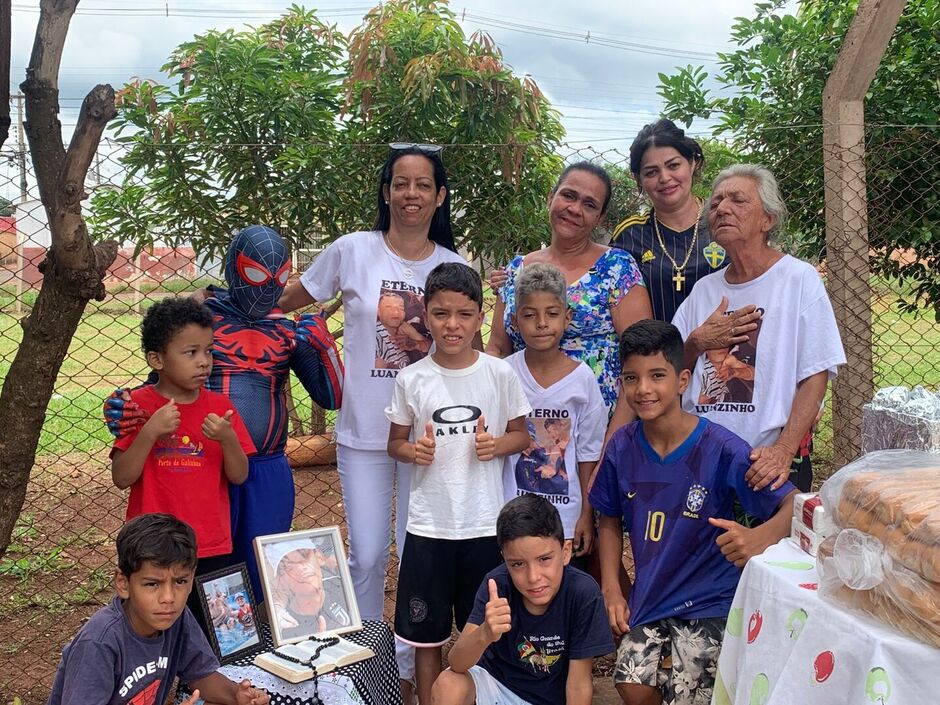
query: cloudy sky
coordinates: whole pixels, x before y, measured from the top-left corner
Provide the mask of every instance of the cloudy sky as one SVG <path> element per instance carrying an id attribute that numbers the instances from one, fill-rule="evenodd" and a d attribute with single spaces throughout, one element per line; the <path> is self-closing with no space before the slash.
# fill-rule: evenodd
<path id="1" fill-rule="evenodd" d="M 591 146 L 598 150 L 626 148 L 638 129 L 656 115 L 662 103 L 656 92 L 657 74 L 690 64 L 714 68 L 716 51 L 731 48 L 728 38 L 735 16 L 752 16 L 754 0 L 658 0 L 639 2 L 632 0 L 456 0 L 450 4 L 468 35 L 479 28 L 490 33 L 504 52 L 507 61 L 518 74 L 530 73 L 562 114 L 570 146 Z M 82 0 L 72 21 L 59 78 L 66 138 L 85 93 L 99 81 L 118 86 L 132 77 L 162 79 L 159 68 L 175 46 L 208 29 L 260 24 L 281 14 L 290 2 L 281 0 Z M 38 18 L 39 0 L 13 0 L 13 91 L 23 78 Z M 325 0 L 306 4 L 318 8 L 321 18 L 349 31 L 373 3 L 368 0 Z M 708 124 L 695 124 L 692 133 L 707 133 Z"/>

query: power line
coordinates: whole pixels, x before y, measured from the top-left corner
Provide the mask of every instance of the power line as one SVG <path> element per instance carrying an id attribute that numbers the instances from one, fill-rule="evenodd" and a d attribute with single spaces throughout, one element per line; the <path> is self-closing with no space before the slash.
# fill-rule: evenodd
<path id="1" fill-rule="evenodd" d="M 475 20 L 478 24 L 522 33 L 548 37 L 568 41 L 591 44 L 646 54 L 714 62 L 717 58 L 714 53 L 690 51 L 616 39 L 612 36 L 594 33 L 589 30 L 577 32 L 521 22 L 514 22 L 479 14 L 464 12 L 460 17 Z"/>
<path id="2" fill-rule="evenodd" d="M 260 12 L 256 10 L 241 10 L 235 9 L 227 10 L 223 13 L 218 10 L 184 9 L 171 8 L 166 4 L 164 7 L 145 7 L 139 8 L 117 7 L 95 7 L 87 8 L 81 6 L 75 9 L 74 15 L 99 16 L 137 17 L 172 17 L 226 19 L 238 18 L 243 19 L 267 19 L 282 14 L 282 10 L 272 10 L 265 12 Z M 371 9 L 369 5 L 332 10 L 318 10 L 318 15 L 326 17 L 360 17 Z M 12 11 L 31 14 L 40 14 L 40 8 L 21 5 L 12 5 Z"/>

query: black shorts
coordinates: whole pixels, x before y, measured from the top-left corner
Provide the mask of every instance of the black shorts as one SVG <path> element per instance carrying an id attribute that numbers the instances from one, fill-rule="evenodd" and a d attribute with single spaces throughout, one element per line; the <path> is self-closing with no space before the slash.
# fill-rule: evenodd
<path id="1" fill-rule="evenodd" d="M 427 647 L 443 645 L 450 639 L 454 622 L 462 631 L 472 610 L 476 594 L 486 574 L 499 565 L 502 559 L 495 536 L 457 540 L 430 538 L 407 533 L 400 565 L 395 616 L 395 634 L 398 639 L 411 645 Z"/>

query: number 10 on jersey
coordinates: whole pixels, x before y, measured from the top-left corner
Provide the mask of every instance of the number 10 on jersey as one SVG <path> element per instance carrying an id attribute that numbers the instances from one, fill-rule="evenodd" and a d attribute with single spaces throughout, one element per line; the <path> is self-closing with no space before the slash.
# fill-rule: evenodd
<path id="1" fill-rule="evenodd" d="M 657 542 L 661 540 L 665 522 L 665 516 L 664 512 L 658 511 L 648 511 L 645 534 L 645 540 L 650 541 Z"/>

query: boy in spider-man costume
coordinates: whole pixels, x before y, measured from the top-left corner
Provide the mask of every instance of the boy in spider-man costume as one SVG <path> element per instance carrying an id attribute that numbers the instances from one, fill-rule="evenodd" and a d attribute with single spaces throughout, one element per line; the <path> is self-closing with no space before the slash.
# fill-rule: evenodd
<path id="1" fill-rule="evenodd" d="M 288 250 L 281 237 L 271 228 L 255 225 L 237 232 L 226 255 L 225 276 L 229 290 L 212 288 L 205 303 L 214 314 L 213 366 L 206 387 L 229 397 L 247 427 L 258 453 L 249 460 L 249 476 L 244 484 L 231 490 L 233 541 L 233 562 L 246 561 L 256 596 L 262 594 L 252 543 L 253 537 L 289 531 L 293 514 L 295 490 L 291 471 L 284 453 L 288 427 L 286 393 L 291 368 L 318 406 L 328 409 L 338 409 L 341 399 L 343 368 L 334 340 L 322 316 L 307 313 L 294 322 L 275 307 L 289 277 L 291 265 Z M 143 414 L 119 389 L 105 404 L 105 415 L 112 433 L 118 435 L 145 421 Z"/>

